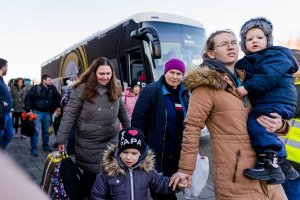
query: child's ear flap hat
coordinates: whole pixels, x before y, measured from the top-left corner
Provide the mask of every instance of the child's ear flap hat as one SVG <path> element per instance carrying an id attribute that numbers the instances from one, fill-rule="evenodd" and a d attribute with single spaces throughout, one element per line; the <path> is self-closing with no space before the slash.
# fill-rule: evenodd
<path id="1" fill-rule="evenodd" d="M 244 24 L 241 28 L 240 32 L 241 44 L 241 49 L 245 54 L 249 53 L 246 49 L 246 45 L 245 47 L 246 41 L 246 34 L 250 29 L 257 28 L 261 29 L 263 31 L 267 38 L 267 47 L 269 47 L 273 46 L 273 36 L 272 34 L 273 30 L 273 26 L 271 22 L 267 19 L 263 17 L 259 17 L 257 18 L 253 18 L 246 22 Z"/>

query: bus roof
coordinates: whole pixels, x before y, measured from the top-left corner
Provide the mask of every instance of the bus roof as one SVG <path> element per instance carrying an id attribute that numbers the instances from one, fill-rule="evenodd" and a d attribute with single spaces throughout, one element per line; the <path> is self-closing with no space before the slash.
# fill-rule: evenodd
<path id="1" fill-rule="evenodd" d="M 199 21 L 195 20 L 185 17 L 179 15 L 163 13 L 153 12 L 145 12 L 141 13 L 138 13 L 134 15 L 127 19 L 127 20 L 132 19 L 137 23 L 139 23 L 145 21 L 153 21 L 164 22 L 181 24 L 198 27 L 203 28 L 204 28 L 202 24 Z"/>
<path id="2" fill-rule="evenodd" d="M 178 15 L 165 13 L 153 12 L 142 12 L 131 16 L 124 20 L 113 25 L 109 27 L 104 30 L 99 31 L 91 35 L 77 43 L 71 46 L 58 55 L 47 61 L 42 64 L 42 67 L 52 61 L 59 58 L 63 53 L 66 53 L 72 50 L 78 46 L 83 44 L 93 39 L 102 35 L 120 25 L 132 19 L 134 21 L 137 23 L 151 21 L 161 22 L 172 23 L 180 24 L 197 27 L 202 28 L 204 28 L 203 24 L 196 20 Z"/>

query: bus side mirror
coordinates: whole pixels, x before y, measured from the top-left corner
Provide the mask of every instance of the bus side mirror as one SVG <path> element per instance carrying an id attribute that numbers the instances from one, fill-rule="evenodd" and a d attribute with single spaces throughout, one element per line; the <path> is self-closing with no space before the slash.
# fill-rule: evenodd
<path id="1" fill-rule="evenodd" d="M 151 46 L 153 51 L 153 55 L 155 59 L 160 59 L 161 57 L 161 47 L 159 37 L 158 37 L 156 29 L 153 27 L 144 27 L 140 28 L 131 32 L 131 37 L 137 39 L 141 39 L 146 40 L 146 41 L 151 43 Z M 146 36 L 148 37 L 145 37 Z"/>

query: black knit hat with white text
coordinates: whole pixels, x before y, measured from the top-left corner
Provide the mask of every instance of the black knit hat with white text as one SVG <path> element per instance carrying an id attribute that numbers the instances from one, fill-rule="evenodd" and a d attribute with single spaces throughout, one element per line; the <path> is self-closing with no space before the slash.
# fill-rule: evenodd
<path id="1" fill-rule="evenodd" d="M 119 141 L 118 145 L 120 152 L 121 152 L 127 149 L 132 148 L 139 150 L 142 155 L 145 146 L 144 142 L 144 138 L 145 138 L 143 133 L 140 129 L 132 127 L 128 127 L 130 128 L 125 128 L 119 131 Z"/>

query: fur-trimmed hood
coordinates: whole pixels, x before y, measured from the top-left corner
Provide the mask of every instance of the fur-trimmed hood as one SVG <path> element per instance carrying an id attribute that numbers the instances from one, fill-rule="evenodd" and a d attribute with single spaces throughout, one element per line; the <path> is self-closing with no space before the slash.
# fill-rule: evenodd
<path id="1" fill-rule="evenodd" d="M 102 170 L 108 174 L 108 176 L 125 175 L 125 169 L 118 163 L 121 162 L 119 155 L 115 152 L 119 150 L 117 145 L 110 145 L 104 152 L 102 159 L 102 163 L 101 166 Z M 141 162 L 138 165 L 139 168 L 145 171 L 150 172 L 150 171 L 155 169 L 155 163 L 154 158 L 155 156 L 152 150 L 147 150 L 141 155 L 141 159 L 137 162 Z M 137 164 L 134 165 L 137 166 Z M 119 162 L 118 161 L 119 158 Z"/>
<path id="2" fill-rule="evenodd" d="M 200 67 L 194 68 L 188 71 L 186 77 L 184 81 L 184 84 L 187 90 L 192 90 L 200 86 L 203 86 L 212 88 L 218 90 L 225 89 L 227 85 L 227 84 L 224 79 L 225 73 L 221 73 L 215 70 L 210 69 L 208 66 L 202 66 L 204 67 Z"/>
<path id="3" fill-rule="evenodd" d="M 244 70 L 236 70 L 234 71 L 238 74 L 235 75 L 222 63 L 216 60 L 209 59 L 205 59 L 203 63 L 198 67 L 193 69 L 188 72 L 184 81 L 184 84 L 187 90 L 191 90 L 191 91 L 197 87 L 202 86 L 211 88 L 217 90 L 227 90 L 238 96 L 235 89 L 238 85 L 238 80 L 239 78 L 242 82 L 244 79 Z"/>

